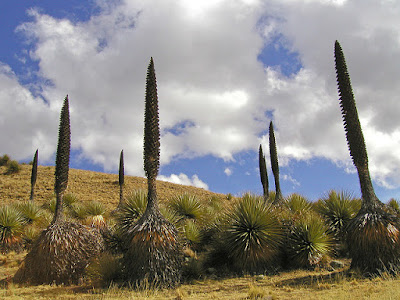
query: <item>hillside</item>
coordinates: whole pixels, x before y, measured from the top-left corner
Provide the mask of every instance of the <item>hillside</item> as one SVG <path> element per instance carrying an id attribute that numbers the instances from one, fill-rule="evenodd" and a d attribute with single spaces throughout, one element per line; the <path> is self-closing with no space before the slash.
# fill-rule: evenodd
<path id="1" fill-rule="evenodd" d="M 119 200 L 119 195 L 118 174 L 111 174 L 74 169 L 70 169 L 68 188 L 66 193 L 74 193 L 82 202 L 94 200 L 102 202 L 109 210 L 116 208 Z M 16 174 L 5 175 L 6 167 L 0 167 L 0 203 L 5 204 L 16 201 L 24 201 L 29 200 L 30 192 L 31 165 L 21 165 L 21 171 Z M 226 199 L 225 195 L 211 192 L 203 189 L 190 186 L 186 186 L 162 181 L 157 181 L 157 190 L 160 203 L 176 195 L 187 193 L 197 196 L 202 202 L 208 200 L 212 197 L 216 197 L 222 199 Z M 35 201 L 42 203 L 54 198 L 54 167 L 48 166 L 38 166 L 37 180 L 35 187 Z M 125 176 L 125 184 L 124 191 L 125 195 L 132 191 L 140 189 L 147 189 L 146 179 L 141 177 L 129 176 Z"/>

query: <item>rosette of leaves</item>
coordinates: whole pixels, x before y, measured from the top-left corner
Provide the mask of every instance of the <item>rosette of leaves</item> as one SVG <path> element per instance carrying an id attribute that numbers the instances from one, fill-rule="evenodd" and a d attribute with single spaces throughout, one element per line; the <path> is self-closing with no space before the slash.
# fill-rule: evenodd
<path id="1" fill-rule="evenodd" d="M 64 100 L 61 112 L 56 158 L 55 179 L 56 206 L 53 220 L 49 227 L 42 231 L 38 238 L 34 242 L 31 249 L 24 260 L 14 277 L 14 281 L 18 283 L 45 284 L 68 284 L 77 283 L 82 277 L 90 259 L 98 255 L 104 249 L 104 242 L 100 232 L 96 229 L 87 227 L 78 223 L 68 222 L 64 221 L 63 208 L 63 194 L 67 187 L 68 182 L 70 144 L 70 129 L 69 106 L 68 95 Z"/>
<path id="2" fill-rule="evenodd" d="M 271 204 L 266 205 L 263 198 L 247 194 L 239 200 L 225 217 L 222 235 L 230 256 L 236 266 L 246 272 L 261 271 L 271 268 L 276 260 L 283 237 L 283 230 L 278 220 L 273 212 Z"/>
<path id="3" fill-rule="evenodd" d="M 385 211 L 383 204 L 377 197 L 374 191 L 368 167 L 368 158 L 365 144 L 351 85 L 350 78 L 341 45 L 336 40 L 334 53 L 335 57 L 335 64 L 340 102 L 341 109 L 346 136 L 351 157 L 358 173 L 362 197 L 362 203 L 361 208 L 357 215 L 351 220 L 346 228 L 347 234 L 347 243 L 352 260 L 351 267 L 358 269 L 362 272 L 370 274 L 378 274 L 382 271 L 387 270 L 397 270 L 400 266 L 400 244 L 399 219 L 395 216 Z"/>
<path id="4" fill-rule="evenodd" d="M 20 213 L 21 217 L 25 224 L 31 224 L 37 221 L 43 216 L 43 212 L 41 208 L 38 205 L 31 201 L 27 202 L 25 202 L 19 203 L 15 205 L 15 209 Z"/>
<path id="5" fill-rule="evenodd" d="M 119 208 L 115 216 L 119 230 L 122 232 L 128 232 L 135 224 L 138 219 L 142 216 L 146 209 L 147 205 L 147 192 L 143 190 L 137 190 L 128 194 L 125 199 L 123 203 Z"/>
<path id="6" fill-rule="evenodd" d="M 300 215 L 308 213 L 312 208 L 312 203 L 307 199 L 301 195 L 295 193 L 293 194 L 292 194 L 288 197 L 282 202 L 284 208 L 288 209 L 292 215 Z"/>
<path id="7" fill-rule="evenodd" d="M 86 223 L 92 227 L 93 227 L 97 228 L 102 231 L 102 230 L 106 229 L 107 225 L 104 216 L 106 212 L 106 210 L 104 206 L 101 202 L 97 201 L 91 201 L 86 204 L 85 211 L 86 209 L 86 215 L 88 219 Z"/>
<path id="8" fill-rule="evenodd" d="M 24 221 L 19 212 L 14 207 L 6 206 L 2 206 L 0 209 L 0 253 L 6 253 L 10 251 L 18 251 L 22 249 L 22 237 Z"/>
<path id="9" fill-rule="evenodd" d="M 292 267 L 310 268 L 314 267 L 320 263 L 324 256 L 331 254 L 333 249 L 334 243 L 333 237 L 329 232 L 329 228 L 322 219 L 317 216 L 311 214 L 307 216 L 304 215 L 300 218 L 294 221 L 293 225 L 290 226 L 287 240 L 285 243 L 285 251 L 287 256 L 288 264 Z"/>
<path id="10" fill-rule="evenodd" d="M 204 216 L 204 210 L 200 202 L 195 196 L 186 193 L 181 195 L 176 196 L 170 200 L 168 207 L 173 212 L 182 220 L 191 219 L 198 222 L 202 220 Z"/>
<path id="11" fill-rule="evenodd" d="M 139 286 L 146 283 L 152 287 L 173 287 L 180 283 L 181 273 L 182 257 L 180 244 L 178 238 L 178 233 L 174 225 L 162 216 L 158 207 L 158 201 L 156 189 L 156 179 L 159 167 L 160 135 L 158 111 L 158 100 L 156 79 L 153 58 L 151 58 L 147 71 L 145 105 L 144 148 L 144 168 L 148 183 L 147 204 L 145 212 L 133 226 L 127 229 L 126 242 L 126 247 L 127 251 L 124 255 L 124 264 L 128 278 L 135 284 Z"/>
<path id="12" fill-rule="evenodd" d="M 328 196 L 320 200 L 316 206 L 317 211 L 326 221 L 331 231 L 339 238 L 343 237 L 344 233 L 344 229 L 352 218 L 353 219 L 357 214 L 361 207 L 361 199 L 356 199 L 349 193 L 345 191 L 337 192 L 333 190 L 329 192 Z"/>

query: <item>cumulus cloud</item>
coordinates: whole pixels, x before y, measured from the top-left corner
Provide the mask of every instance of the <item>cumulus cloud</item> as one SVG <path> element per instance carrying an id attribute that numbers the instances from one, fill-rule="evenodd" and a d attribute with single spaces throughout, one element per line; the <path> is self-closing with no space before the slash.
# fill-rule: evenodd
<path id="1" fill-rule="evenodd" d="M 193 175 L 190 179 L 186 174 L 180 173 L 179 175 L 173 174 L 169 176 L 167 176 L 161 175 L 157 177 L 158 180 L 170 182 L 177 184 L 186 185 L 192 186 L 208 190 L 208 186 L 206 183 L 199 179 L 198 175 Z"/>
<path id="2" fill-rule="evenodd" d="M 68 92 L 70 99 L 72 135 L 72 147 L 81 151 L 83 157 L 104 166 L 105 170 L 116 170 L 120 150 L 124 148 L 126 173 L 143 176 L 142 162 L 144 94 L 146 68 L 150 57 L 154 57 L 158 85 L 161 132 L 161 164 L 167 164 L 176 159 L 213 155 L 235 164 L 235 154 L 250 150 L 256 151 L 260 142 L 267 143 L 266 131 L 270 117 L 274 122 L 280 163 L 284 165 L 293 160 L 306 160 L 316 157 L 327 158 L 346 168 L 351 165 L 340 115 L 334 70 L 333 47 L 336 38 L 341 42 L 347 61 L 368 150 L 372 176 L 384 187 L 400 186 L 400 121 L 396 113 L 400 108 L 398 100 L 400 71 L 396 63 L 400 57 L 400 3 L 393 1 L 276 0 L 258 1 L 239 0 L 201 1 L 202 5 L 193 6 L 191 1 L 127 1 L 102 2 L 99 13 L 83 23 L 60 19 L 31 10 L 32 21 L 19 26 L 18 30 L 30 41 L 29 56 L 20 59 L 38 62 L 40 97 L 34 97 L 18 80 L 9 68 L 3 64 L 0 72 L 1 100 L 0 122 L 8 122 L 7 133 L 1 132 L 2 141 L 6 133 L 17 138 L 5 148 L 19 158 L 29 156 L 39 143 L 47 145 L 43 155 L 49 157 L 54 153 L 58 114 L 63 99 Z M 264 64 L 258 57 L 266 48 L 293 55 L 300 69 L 288 77 L 277 64 Z M 19 115 L 25 122 L 12 121 L 12 115 Z M 22 104 L 15 105 L 17 97 Z"/>

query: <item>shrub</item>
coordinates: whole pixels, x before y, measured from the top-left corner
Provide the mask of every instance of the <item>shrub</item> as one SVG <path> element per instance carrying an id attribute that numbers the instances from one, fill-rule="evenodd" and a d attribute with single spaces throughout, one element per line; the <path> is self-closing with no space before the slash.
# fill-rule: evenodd
<path id="1" fill-rule="evenodd" d="M 21 168 L 19 164 L 16 160 L 10 160 L 7 165 L 6 175 L 7 174 L 13 174 L 18 173 L 21 169 Z"/>
<path id="2" fill-rule="evenodd" d="M 10 157 L 6 154 L 5 154 L 1 157 L 0 158 L 0 166 L 6 166 L 10 160 Z"/>
<path id="3" fill-rule="evenodd" d="M 108 287 L 113 282 L 121 280 L 123 276 L 122 272 L 123 268 L 121 264 L 121 259 L 109 253 L 105 252 L 98 257 L 92 260 L 88 267 L 86 271 L 87 278 L 93 283 L 100 286 L 104 287 Z"/>

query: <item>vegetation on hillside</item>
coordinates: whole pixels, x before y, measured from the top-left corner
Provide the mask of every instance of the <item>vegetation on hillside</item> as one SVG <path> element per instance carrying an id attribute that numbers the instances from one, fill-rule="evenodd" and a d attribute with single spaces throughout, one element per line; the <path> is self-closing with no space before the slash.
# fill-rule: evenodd
<path id="1" fill-rule="evenodd" d="M 349 152 L 358 173 L 362 198 L 357 200 L 344 191 L 330 191 L 326 196 L 314 203 L 299 194 L 292 194 L 284 197 L 280 189 L 278 157 L 273 122 L 269 127 L 269 146 L 272 172 L 275 180 L 275 192 L 269 190 L 266 163 L 261 144 L 259 148 L 259 164 L 263 195 L 244 194 L 240 197 L 225 197 L 204 191 L 199 194 L 188 192 L 188 186 L 180 191 L 177 185 L 168 184 L 168 194 L 156 180 L 160 164 L 160 136 L 157 87 L 153 57 L 147 68 L 144 123 L 144 168 L 146 176 L 125 196 L 123 192 L 131 178 L 124 176 L 123 150 L 120 155 L 118 179 L 106 179 L 112 200 L 109 204 L 103 199 L 108 189 L 100 190 L 99 198 L 95 199 L 95 190 L 105 187 L 100 185 L 93 188 L 95 173 L 87 172 L 88 179 L 78 172 L 72 183 L 88 181 L 92 186 L 83 190 L 91 198 L 84 201 L 82 194 L 76 194 L 79 185 L 74 185 L 67 194 L 69 180 L 70 128 L 68 95 L 64 100 L 61 111 L 55 168 L 38 166 L 38 149 L 33 160 L 30 178 L 30 196 L 27 202 L 29 189 L 23 189 L 21 200 L 4 202 L 0 209 L 0 250 L 6 262 L 9 254 L 27 253 L 14 275 L 9 275 L 0 282 L 8 289 L 11 282 L 27 284 L 60 284 L 67 285 L 83 283 L 91 287 L 128 286 L 145 290 L 149 288 L 177 288 L 181 283 L 195 280 L 236 276 L 253 276 L 255 282 L 262 281 L 265 276 L 287 272 L 292 269 L 325 272 L 327 277 L 348 278 L 355 276 L 397 276 L 400 268 L 400 211 L 398 202 L 393 198 L 386 206 L 375 195 L 368 168 L 368 157 L 345 60 L 341 45 L 336 40 L 334 53 L 340 104 Z M 16 191 L 6 192 L 20 185 L 27 186 L 28 170 L 6 155 L 0 158 L 1 177 L 0 198 L 20 197 Z M 247 298 L 254 299 L 263 298 L 266 294 L 253 284 L 249 289 Z M 40 182 L 44 174 L 54 170 L 54 190 Z M 53 190 L 44 197 L 43 189 Z M 181 299 L 187 297 L 178 293 L 177 298 Z"/>

